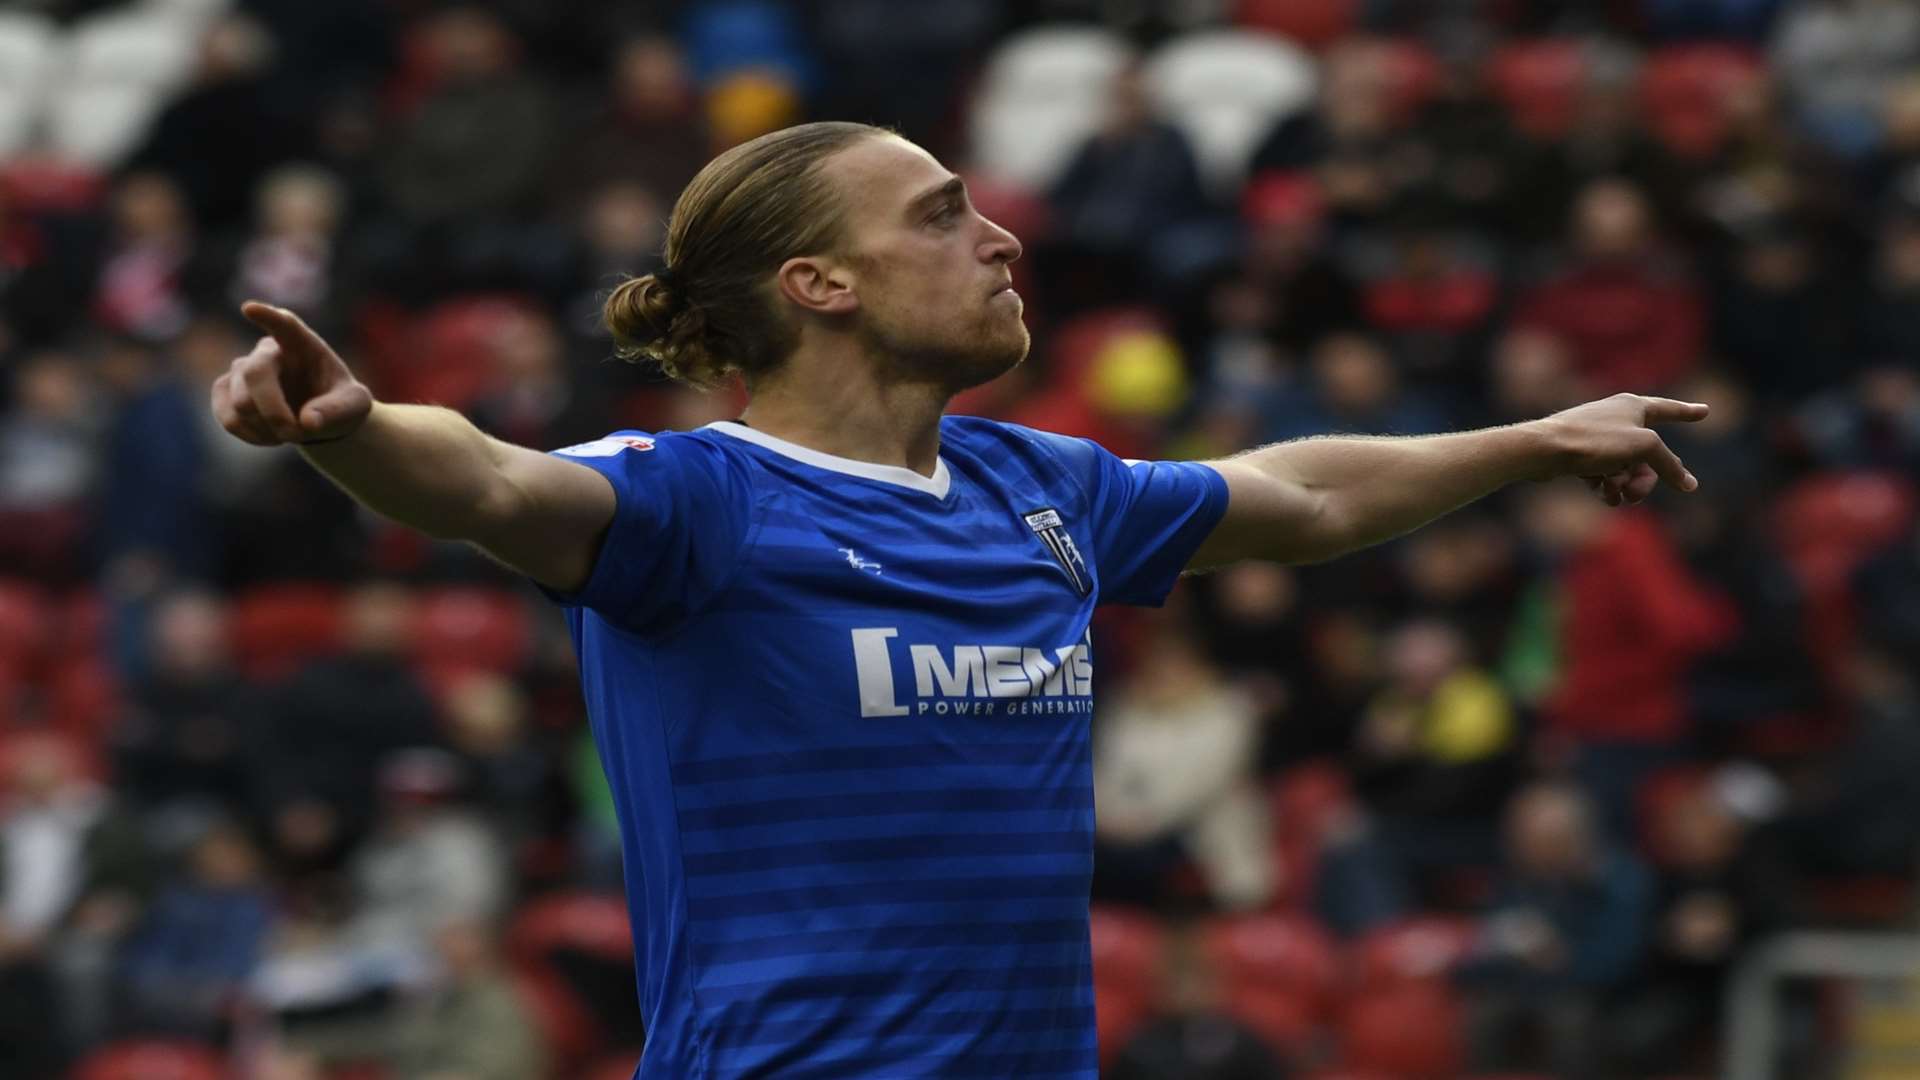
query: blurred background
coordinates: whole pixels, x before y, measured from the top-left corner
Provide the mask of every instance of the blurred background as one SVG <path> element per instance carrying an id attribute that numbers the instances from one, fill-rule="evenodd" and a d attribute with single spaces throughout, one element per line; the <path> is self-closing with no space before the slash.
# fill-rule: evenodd
<path id="1" fill-rule="evenodd" d="M 736 413 L 738 395 L 697 396 L 612 359 L 596 316 L 605 289 L 654 265 L 674 195 L 714 152 L 792 121 L 836 117 L 894 125 L 967 175 L 978 205 L 1026 243 L 1015 272 L 1036 341 L 1030 362 L 954 407 L 1099 439 L 1126 457 L 1200 457 L 1319 432 L 1420 433 L 1519 420 L 1625 388 L 1711 402 L 1712 420 L 1668 435 L 1704 487 L 1610 512 L 1574 483 L 1521 486 L 1399 542 L 1323 567 L 1242 566 L 1185 583 L 1164 610 L 1101 613 L 1094 939 L 1103 1061 L 1129 1078 L 1920 1077 L 1920 947 L 1911 936 L 1920 841 L 1920 542 L 1913 520 L 1920 402 L 1920 8 L 1903 0 L 864 0 L 621 3 L 389 0 L 18 0 L 0 5 L 0 1073 L 13 1080 L 499 1080 L 627 1077 L 641 1044 L 615 827 L 558 612 L 482 559 L 360 514 L 295 456 L 222 437 L 205 408 L 208 381 L 254 340 L 233 312 L 249 296 L 302 312 L 385 399 L 444 402 L 508 440 L 554 448 L 623 427 L 678 430 Z"/>

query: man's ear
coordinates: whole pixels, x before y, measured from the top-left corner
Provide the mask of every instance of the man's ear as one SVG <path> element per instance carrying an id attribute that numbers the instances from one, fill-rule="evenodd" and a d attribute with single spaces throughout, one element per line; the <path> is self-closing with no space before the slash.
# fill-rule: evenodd
<path id="1" fill-rule="evenodd" d="M 850 313 L 859 307 L 859 299 L 854 287 L 854 278 L 850 268 L 833 260 L 807 256 L 788 259 L 777 271 L 777 284 L 781 294 L 804 310 L 821 314 L 839 315 Z"/>

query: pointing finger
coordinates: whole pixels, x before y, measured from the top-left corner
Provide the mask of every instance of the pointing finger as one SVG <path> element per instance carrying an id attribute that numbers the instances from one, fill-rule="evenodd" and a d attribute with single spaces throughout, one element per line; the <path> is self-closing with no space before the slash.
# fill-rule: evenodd
<path id="1" fill-rule="evenodd" d="M 273 337 L 284 349 L 301 351 L 305 353 L 324 352 L 329 346 L 296 314 L 286 309 L 255 301 L 250 301 L 242 305 L 241 312 L 252 323 Z"/>
<path id="2" fill-rule="evenodd" d="M 1672 422 L 1696 422 L 1706 418 L 1711 410 L 1707 404 L 1655 397 L 1644 399 L 1646 404 L 1645 421 L 1648 425 Z"/>

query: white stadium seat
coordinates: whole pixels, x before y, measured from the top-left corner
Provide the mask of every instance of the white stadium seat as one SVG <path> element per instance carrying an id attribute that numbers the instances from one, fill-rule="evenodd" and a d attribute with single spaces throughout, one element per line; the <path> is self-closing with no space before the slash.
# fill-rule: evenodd
<path id="1" fill-rule="evenodd" d="M 58 50 L 56 25 L 49 19 L 28 13 L 0 12 L 0 88 L 29 88 L 37 86 L 48 74 L 56 60 Z"/>
<path id="2" fill-rule="evenodd" d="M 970 131 L 973 166 L 991 176 L 1033 191 L 1043 191 L 1057 179 L 1082 144 L 1097 130 L 1105 115 L 1101 103 L 1064 98 L 1050 102 L 1032 103 L 1008 99 L 977 102 L 972 113 Z"/>
<path id="3" fill-rule="evenodd" d="M 1133 59 L 1134 52 L 1122 36 L 1099 27 L 1053 26 L 1034 29 L 1010 38 L 988 58 L 970 112 L 970 133 L 973 166 L 995 177 L 1034 190 L 1043 189 L 1055 179 L 1087 137 L 1100 127 L 1115 79 Z"/>
<path id="4" fill-rule="evenodd" d="M 164 100 L 149 87 L 134 83 L 103 83 L 68 86 L 56 91 L 49 103 L 47 141 L 52 152 L 65 159 L 102 168 L 111 168 L 134 149 L 147 130 Z"/>
<path id="5" fill-rule="evenodd" d="M 233 0 L 142 0 L 135 10 L 142 13 L 151 13 L 161 17 L 184 20 L 198 27 L 204 27 L 215 19 L 231 10 L 234 6 Z"/>
<path id="6" fill-rule="evenodd" d="M 166 91 L 184 85 L 194 71 L 199 49 L 200 25 L 171 15 L 136 12 L 98 16 L 75 26 L 68 48 L 65 75 L 71 85 L 129 84 Z"/>
<path id="7" fill-rule="evenodd" d="M 1148 91 L 1158 111 L 1188 135 L 1209 184 L 1222 191 L 1231 190 L 1244 179 L 1248 161 L 1262 135 L 1281 118 L 1309 105 L 1315 97 L 1318 75 L 1311 54 L 1282 38 L 1254 31 L 1218 30 L 1184 35 L 1160 47 L 1146 61 L 1145 75 Z"/>
<path id="8" fill-rule="evenodd" d="M 39 119 L 39 95 L 20 87 L 0 86 L 0 163 L 25 151 L 33 137 L 35 127 Z"/>
<path id="9" fill-rule="evenodd" d="M 990 54 L 980 81 L 979 94 L 989 97 L 1046 100 L 1061 96 L 1103 96 L 1113 79 L 1133 59 L 1133 49 L 1122 36 L 1104 28 L 1068 25 L 1039 27 L 1010 37 Z"/>

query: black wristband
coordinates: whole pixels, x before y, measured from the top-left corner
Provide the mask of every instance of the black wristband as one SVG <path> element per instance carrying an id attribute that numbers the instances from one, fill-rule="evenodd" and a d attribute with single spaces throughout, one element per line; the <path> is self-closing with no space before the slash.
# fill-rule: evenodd
<path id="1" fill-rule="evenodd" d="M 327 444 L 341 441 L 356 433 L 360 429 L 356 428 L 352 430 L 332 437 L 301 440 L 293 444 L 301 447 Z"/>

